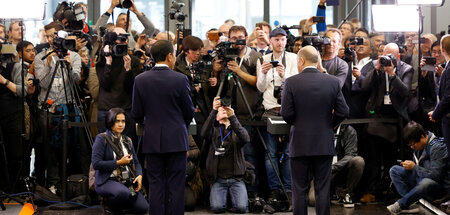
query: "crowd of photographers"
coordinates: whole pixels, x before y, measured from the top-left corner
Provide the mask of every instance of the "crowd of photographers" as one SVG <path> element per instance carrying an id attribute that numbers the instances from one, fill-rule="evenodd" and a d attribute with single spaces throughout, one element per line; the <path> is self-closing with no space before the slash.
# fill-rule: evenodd
<path id="1" fill-rule="evenodd" d="M 254 29 L 248 29 L 229 20 L 219 27 L 207 31 L 207 40 L 184 34 L 174 70 L 188 76 L 192 100 L 195 108 L 196 135 L 190 136 L 186 185 L 186 210 L 194 210 L 196 205 L 210 205 L 213 212 L 220 213 L 227 209 L 227 191 L 231 199 L 231 210 L 235 212 L 263 211 L 270 213 L 289 210 L 291 203 L 291 171 L 289 159 L 289 135 L 275 135 L 256 122 L 279 117 L 284 80 L 298 73 L 296 53 L 304 46 L 311 45 L 321 54 L 320 71 L 337 77 L 354 123 L 336 128 L 336 155 L 332 168 L 332 196 L 346 207 L 353 207 L 355 202 L 383 201 L 393 189 L 389 187 L 391 180 L 402 198 L 387 209 L 396 213 L 410 208 L 411 204 L 421 198 L 432 197 L 442 203 L 449 199 L 445 190 L 449 190 L 450 178 L 445 145 L 440 137 L 445 137 L 448 129 L 436 123 L 443 114 L 428 116 L 440 101 L 444 102 L 448 89 L 438 88 L 450 54 L 450 41 L 448 35 L 426 34 L 419 38 L 417 33 L 398 34 L 391 42 L 384 34 L 367 32 L 356 19 L 339 26 L 325 25 L 323 17 L 311 17 L 300 22 L 298 29 L 300 37 L 295 37 L 288 31 L 289 27 L 273 28 L 266 22 L 259 22 Z M 131 1 L 130 5 L 123 5 L 125 1 L 113 0 L 107 11 L 103 13 L 94 27 L 85 23 L 86 5 L 82 3 L 72 4 L 63 3 L 58 6 L 53 21 L 44 27 L 44 43 L 35 46 L 21 37 L 25 27 L 19 22 L 12 22 L 8 29 L 0 23 L 1 58 L 0 93 L 0 131 L 5 158 L 0 166 L 6 177 L 0 183 L 0 190 L 16 192 L 25 190 L 24 181 L 31 169 L 37 183 L 57 195 L 61 194 L 61 154 L 64 119 L 77 122 L 105 122 L 109 109 L 121 108 L 130 116 L 134 78 L 155 66 L 149 50 L 157 40 L 169 40 L 175 47 L 181 36 L 168 32 L 159 32 L 148 18 Z M 88 174 L 91 157 L 90 139 L 106 129 L 101 126 L 90 128 L 71 128 L 69 133 L 68 174 Z M 145 29 L 142 33 L 131 30 L 131 21 L 126 13 L 120 14 L 115 23 L 106 23 L 116 7 L 125 7 L 135 14 Z M 127 126 L 124 132 L 132 141 L 139 157 L 138 139 L 135 126 Z M 317 15 L 324 15 L 326 1 L 320 0 Z M 314 186 L 311 182 L 310 204 L 314 204 Z M 30 156 L 34 152 L 34 165 L 30 168 Z M 319 34 L 312 34 L 312 26 L 316 26 Z M 129 125 L 135 125 L 131 117 L 127 117 Z M 225 134 L 234 133 L 227 141 Z M 421 187 L 411 191 L 417 185 Z"/>

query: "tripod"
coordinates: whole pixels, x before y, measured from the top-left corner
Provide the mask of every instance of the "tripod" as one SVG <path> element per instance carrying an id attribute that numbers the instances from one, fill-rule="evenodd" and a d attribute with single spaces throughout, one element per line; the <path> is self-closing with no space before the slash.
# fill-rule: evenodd
<path id="1" fill-rule="evenodd" d="M 244 93 L 242 86 L 238 78 L 237 74 L 228 69 L 225 63 L 225 68 L 224 72 L 221 73 L 221 81 L 219 86 L 218 91 L 216 96 L 220 96 L 222 92 L 223 88 L 223 86 L 228 75 L 230 75 L 231 76 L 234 83 L 238 88 L 239 91 L 244 101 L 244 102 L 252 120 L 254 120 L 254 115 L 246 96 Z M 259 128 L 260 127 L 256 127 L 256 130 L 263 146 L 265 152 L 276 175 L 286 199 L 290 199 L 278 172 L 276 168 L 273 160 L 268 149 L 261 132 Z"/>
<path id="2" fill-rule="evenodd" d="M 65 131 L 67 124 L 65 122 L 69 116 L 80 117 L 81 121 L 86 124 L 87 120 L 85 116 L 84 109 L 81 105 L 80 97 L 76 88 L 76 84 L 73 78 L 69 73 L 70 70 L 66 61 L 62 58 L 65 56 L 59 53 L 66 53 L 68 50 L 54 50 L 42 58 L 43 59 L 47 58 L 51 54 L 57 52 L 59 58 L 55 65 L 45 97 L 43 101 L 42 106 L 46 111 L 44 131 L 45 135 L 49 132 L 47 130 L 49 123 L 49 119 L 56 117 L 61 117 L 66 120 L 61 120 L 62 130 Z M 73 105 L 75 114 L 63 113 L 59 115 L 55 115 L 49 116 L 49 109 L 51 105 L 50 102 L 47 102 L 54 80 L 59 70 L 62 79 L 65 99 L 67 106 Z M 66 181 L 67 175 L 67 144 L 66 135 L 64 135 L 62 143 L 61 169 L 62 169 L 61 175 L 62 201 L 66 201 L 67 187 Z M 83 126 L 87 136 L 87 138 L 92 148 L 93 143 L 92 136 L 87 126 Z M 60 209 L 66 209 L 71 207 L 63 205 Z M 47 142 L 47 134 L 44 137 L 44 142 Z"/>

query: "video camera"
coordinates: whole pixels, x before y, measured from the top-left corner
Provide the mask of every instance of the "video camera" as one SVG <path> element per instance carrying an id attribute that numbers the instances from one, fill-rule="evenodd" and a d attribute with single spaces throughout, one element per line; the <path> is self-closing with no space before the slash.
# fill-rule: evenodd
<path id="1" fill-rule="evenodd" d="M 300 25 L 295 25 L 289 26 L 283 25 L 281 28 L 286 31 L 287 37 L 286 48 L 285 46 L 286 51 L 293 52 L 295 44 L 296 38 L 290 31 L 290 29 L 301 29 Z"/>
<path id="2" fill-rule="evenodd" d="M 397 62 L 397 61 L 395 57 L 391 54 L 386 55 L 382 56 L 381 56 L 379 60 L 379 64 L 382 66 L 391 66 L 391 62 L 396 68 Z"/>
<path id="3" fill-rule="evenodd" d="M 64 1 L 60 3 L 59 3 L 55 12 L 52 18 L 56 21 L 57 20 L 61 22 L 65 25 L 66 29 L 75 30 L 82 30 L 84 27 L 84 21 L 86 17 L 82 7 L 81 6 L 81 5 L 76 6 L 76 4 L 72 2 L 70 3 L 66 3 L 68 2 Z"/>
<path id="4" fill-rule="evenodd" d="M 105 35 L 103 39 L 104 43 L 104 46 L 109 45 L 110 47 L 110 52 L 103 52 L 104 56 L 124 56 L 128 54 L 128 45 L 126 44 L 117 44 L 116 41 L 118 40 L 122 42 L 123 42 L 127 41 L 129 34 L 125 33 L 122 33 L 118 35 L 114 32 L 106 32 Z"/>
<path id="5" fill-rule="evenodd" d="M 323 50 L 324 46 L 330 44 L 330 38 L 324 36 L 316 35 L 310 35 L 308 36 L 303 36 L 303 40 L 302 47 L 304 47 L 310 45 L 314 47 L 321 53 L 323 53 Z"/>
<path id="6" fill-rule="evenodd" d="M 189 70 L 192 76 L 193 82 L 194 84 L 205 83 L 209 82 L 208 77 L 204 74 L 211 74 L 213 67 L 213 57 L 210 55 L 201 55 L 199 61 L 196 62 L 191 64 L 191 65 L 186 67 L 187 70 Z"/>
<path id="7" fill-rule="evenodd" d="M 185 4 L 183 3 L 179 3 L 174 0 L 172 0 L 172 4 L 169 11 L 169 15 L 170 19 L 175 20 L 176 20 L 179 22 L 184 22 L 186 15 L 183 13 L 182 8 L 183 8 Z"/>
<path id="8" fill-rule="evenodd" d="M 56 36 L 53 40 L 53 46 L 59 58 L 63 58 L 68 55 L 67 54 L 68 50 L 74 51 L 76 46 L 76 41 L 73 39 L 66 39 L 66 37 L 71 36 L 68 32 L 60 30 L 61 31 L 55 32 Z"/>
<path id="9" fill-rule="evenodd" d="M 245 39 L 241 39 L 234 42 L 227 41 L 223 42 L 222 42 L 216 45 L 216 47 L 212 53 L 211 52 L 212 57 L 217 57 L 220 59 L 224 60 L 224 62 L 228 62 L 239 56 L 240 52 L 239 48 L 232 47 L 232 45 L 246 45 L 246 41 Z"/>

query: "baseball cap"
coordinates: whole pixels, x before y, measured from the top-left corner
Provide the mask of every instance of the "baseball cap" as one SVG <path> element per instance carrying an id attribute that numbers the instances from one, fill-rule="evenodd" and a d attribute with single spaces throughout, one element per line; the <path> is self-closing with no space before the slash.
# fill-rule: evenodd
<path id="1" fill-rule="evenodd" d="M 285 30 L 281 28 L 275 28 L 270 34 L 270 38 L 279 35 L 287 36 L 287 34 Z"/>

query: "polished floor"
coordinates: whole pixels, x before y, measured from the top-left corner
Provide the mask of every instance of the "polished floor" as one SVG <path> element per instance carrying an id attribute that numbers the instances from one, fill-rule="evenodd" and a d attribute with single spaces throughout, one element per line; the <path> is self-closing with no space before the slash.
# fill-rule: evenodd
<path id="1" fill-rule="evenodd" d="M 357 215 L 361 214 L 366 215 L 386 215 L 390 214 L 386 209 L 386 204 L 370 204 L 366 205 L 356 205 L 355 208 L 344 208 L 339 205 L 332 205 L 331 215 Z M 100 206 L 92 206 L 94 207 L 72 210 L 52 210 L 43 208 L 39 208 L 38 214 L 49 215 L 92 215 L 105 214 Z M 6 210 L 4 211 L 0 210 L 0 215 L 18 215 L 22 209 L 21 205 L 6 205 Z M 187 212 L 184 214 L 191 215 L 195 215 L 212 214 L 212 212 L 206 209 L 199 209 L 193 212 Z M 421 208 L 420 214 L 428 215 L 433 213 L 423 208 Z M 314 215 L 315 213 L 314 208 L 310 207 L 308 210 L 308 214 Z M 277 215 L 291 214 L 293 213 L 274 213 Z M 226 214 L 231 214 L 230 212 Z"/>

